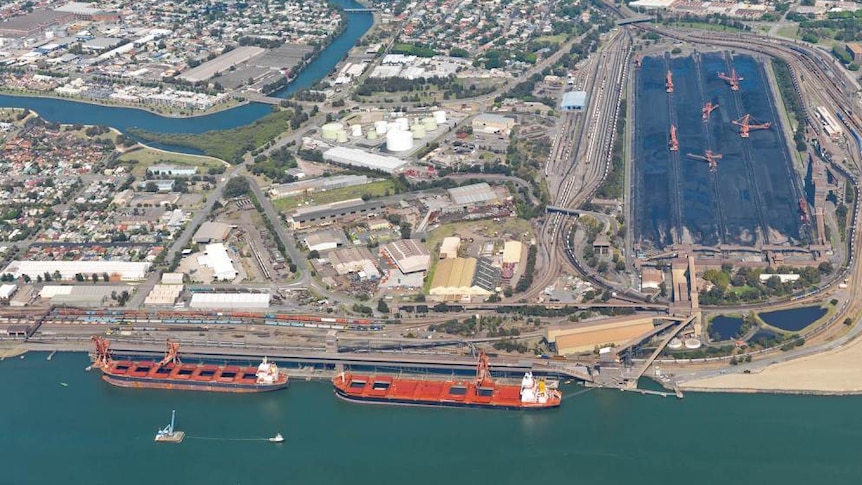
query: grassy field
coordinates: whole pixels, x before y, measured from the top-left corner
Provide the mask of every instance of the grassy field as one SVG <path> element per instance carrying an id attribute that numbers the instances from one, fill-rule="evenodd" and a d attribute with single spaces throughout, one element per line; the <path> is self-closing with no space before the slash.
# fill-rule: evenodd
<path id="1" fill-rule="evenodd" d="M 223 166 L 225 164 L 216 158 L 163 151 L 149 148 L 142 148 L 125 152 L 118 158 L 122 162 L 137 162 L 132 170 L 134 176 L 139 178 L 143 177 L 147 168 L 158 163 L 167 163 L 175 165 L 192 166 L 199 166 L 198 174 L 206 174 L 209 167 Z"/>
<path id="2" fill-rule="evenodd" d="M 798 39 L 799 25 L 794 23 L 795 24 L 789 24 L 782 27 L 775 33 L 781 37 L 793 39 Z"/>
<path id="3" fill-rule="evenodd" d="M 567 38 L 566 34 L 559 34 L 555 35 L 538 37 L 537 42 L 548 42 L 558 44 L 562 44 Z"/>
<path id="4" fill-rule="evenodd" d="M 365 195 L 375 198 L 391 195 L 395 193 L 395 185 L 393 180 L 383 180 L 363 185 L 354 186 L 322 192 L 316 192 L 307 197 L 302 196 L 279 199 L 274 201 L 277 209 L 281 211 L 286 211 L 291 210 L 302 205 L 316 205 L 335 202 L 363 197 Z"/>

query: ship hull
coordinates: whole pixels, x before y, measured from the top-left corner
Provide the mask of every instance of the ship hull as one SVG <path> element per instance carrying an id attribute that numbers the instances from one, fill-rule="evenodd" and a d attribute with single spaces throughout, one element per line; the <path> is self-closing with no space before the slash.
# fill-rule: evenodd
<path id="1" fill-rule="evenodd" d="M 128 388 L 182 390 L 212 392 L 244 393 L 270 392 L 288 388 L 288 381 L 271 385 L 228 383 L 205 381 L 183 381 L 179 380 L 146 378 L 103 374 L 102 379 L 115 386 Z"/>
<path id="2" fill-rule="evenodd" d="M 427 407 L 465 408 L 482 409 L 515 410 L 542 410 L 558 408 L 562 402 L 558 401 L 542 405 L 530 405 L 485 403 L 439 400 L 438 401 L 397 398 L 362 396 L 352 395 L 336 387 L 335 392 L 337 397 L 348 402 L 364 404 L 389 405 Z"/>

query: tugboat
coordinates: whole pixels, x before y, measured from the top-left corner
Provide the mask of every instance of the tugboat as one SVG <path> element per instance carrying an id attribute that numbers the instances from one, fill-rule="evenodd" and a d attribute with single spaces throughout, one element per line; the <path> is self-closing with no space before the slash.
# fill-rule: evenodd
<path id="1" fill-rule="evenodd" d="M 343 372 L 333 379 L 334 391 L 339 398 L 349 401 L 380 404 L 430 406 L 486 408 L 518 410 L 523 409 L 533 410 L 560 407 L 562 395 L 556 388 L 556 383 L 547 382 L 542 378 L 535 378 L 531 372 L 527 372 L 522 379 L 520 386 L 516 385 L 498 384 L 491 379 L 489 357 L 480 351 L 475 382 L 456 380 L 429 380 L 398 378 L 387 376 L 375 376 L 359 375 Z"/>
<path id="2" fill-rule="evenodd" d="M 155 442 L 160 442 L 181 443 L 185 437 L 185 433 L 182 431 L 177 431 L 174 429 L 175 421 L 175 410 L 172 410 L 172 416 L 170 424 L 158 431 L 155 437 Z"/>
<path id="3" fill-rule="evenodd" d="M 112 360 L 109 350 L 109 340 L 94 335 L 95 352 L 93 366 L 102 370 L 104 380 L 113 385 L 122 387 L 190 390 L 228 392 L 260 392 L 284 389 L 288 386 L 288 375 L 280 371 L 275 363 L 265 358 L 257 367 L 221 366 L 206 364 L 181 364 L 178 354 L 179 343 L 167 340 L 167 349 L 164 358 L 159 362 L 147 361 Z"/>

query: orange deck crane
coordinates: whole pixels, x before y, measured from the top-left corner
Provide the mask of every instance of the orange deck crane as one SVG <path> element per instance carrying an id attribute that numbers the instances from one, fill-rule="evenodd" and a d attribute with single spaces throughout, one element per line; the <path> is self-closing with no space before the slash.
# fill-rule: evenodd
<path id="1" fill-rule="evenodd" d="M 702 109 L 702 120 L 705 122 L 709 121 L 710 115 L 713 111 L 719 107 L 719 103 L 714 105 L 711 102 L 707 102 Z"/>
<path id="2" fill-rule="evenodd" d="M 177 364 L 181 362 L 178 356 L 179 344 L 178 342 L 172 342 L 169 338 L 166 341 L 166 350 L 165 357 L 158 363 L 158 367 L 162 367 L 170 363 Z"/>
<path id="3" fill-rule="evenodd" d="M 697 160 L 699 160 L 707 162 L 709 167 L 710 171 L 717 171 L 718 162 L 722 157 L 722 155 L 713 153 L 711 150 L 707 150 L 704 155 L 700 155 L 688 153 L 687 157 Z"/>
<path id="4" fill-rule="evenodd" d="M 670 132 L 669 149 L 672 151 L 679 151 L 679 145 L 676 133 L 676 127 L 672 124 L 670 127 Z"/>
<path id="5" fill-rule="evenodd" d="M 718 75 L 719 78 L 724 80 L 729 83 L 732 91 L 739 91 L 739 82 L 745 79 L 739 76 L 735 70 L 736 69 L 732 69 L 729 76 L 722 72 L 721 71 Z"/>
<path id="6" fill-rule="evenodd" d="M 673 93 L 674 91 L 674 86 L 672 78 L 672 73 L 671 71 L 667 71 L 666 78 L 666 92 L 669 93 Z"/>
<path id="7" fill-rule="evenodd" d="M 752 118 L 750 114 L 747 114 L 738 120 L 733 120 L 732 123 L 740 127 L 739 133 L 740 137 L 745 138 L 749 138 L 749 134 L 750 130 L 770 129 L 771 123 L 768 122 L 764 123 L 751 123 Z"/>

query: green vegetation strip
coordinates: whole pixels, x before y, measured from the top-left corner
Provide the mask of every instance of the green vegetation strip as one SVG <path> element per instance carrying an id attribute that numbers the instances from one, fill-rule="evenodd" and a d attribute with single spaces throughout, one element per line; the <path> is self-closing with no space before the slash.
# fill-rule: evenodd
<path id="1" fill-rule="evenodd" d="M 202 151 L 204 154 L 224 160 L 234 164 L 241 163 L 243 155 L 260 147 L 287 130 L 295 112 L 289 110 L 279 110 L 265 116 L 248 125 L 228 130 L 216 130 L 198 134 L 182 134 L 156 133 L 138 129 L 130 129 L 129 133 L 134 136 L 145 141 L 151 141 L 166 145 L 189 147 Z"/>

